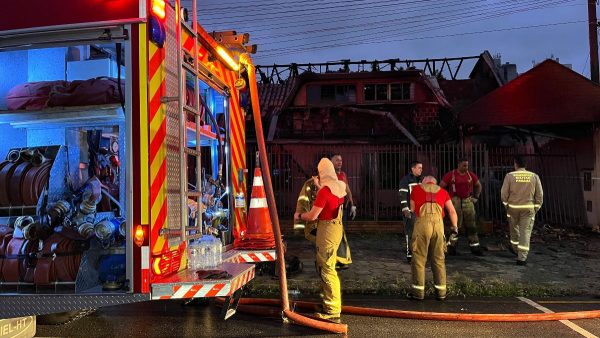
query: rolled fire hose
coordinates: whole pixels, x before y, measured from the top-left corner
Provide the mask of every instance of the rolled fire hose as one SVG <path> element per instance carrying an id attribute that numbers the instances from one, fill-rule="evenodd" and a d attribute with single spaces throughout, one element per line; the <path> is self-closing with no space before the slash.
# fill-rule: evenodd
<path id="1" fill-rule="evenodd" d="M 273 223 L 273 230 L 275 237 L 277 260 L 279 275 L 281 299 L 281 305 L 283 314 L 294 322 L 306 326 L 329 332 L 346 334 L 349 331 L 347 325 L 331 323 L 305 317 L 290 310 L 289 303 L 283 246 L 279 221 L 271 178 L 270 168 L 266 154 L 266 149 L 260 111 L 259 98 L 254 65 L 253 65 L 251 57 L 245 53 L 240 55 L 239 62 L 245 66 L 248 74 L 248 84 L 251 96 L 253 116 L 257 141 L 259 149 L 260 159 L 266 191 L 270 216 Z"/>

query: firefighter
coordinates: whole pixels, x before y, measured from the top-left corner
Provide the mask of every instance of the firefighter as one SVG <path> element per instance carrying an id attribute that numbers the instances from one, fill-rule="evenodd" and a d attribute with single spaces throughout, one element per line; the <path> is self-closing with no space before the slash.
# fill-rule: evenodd
<path id="1" fill-rule="evenodd" d="M 300 192 L 297 202 L 296 209 L 296 213 L 301 213 L 310 211 L 316 198 L 320 185 L 318 176 L 313 176 L 305 182 Z M 336 270 L 347 269 L 352 262 L 349 245 L 344 231 L 342 243 L 339 247 L 337 254 Z M 314 243 L 316 242 L 317 225 L 317 221 L 313 221 L 311 222 L 305 222 L 304 229 L 304 234 L 306 239 Z"/>
<path id="2" fill-rule="evenodd" d="M 415 219 L 410 207 L 410 194 L 413 187 L 421 183 L 423 167 L 422 162 L 415 161 L 411 163 L 411 171 L 408 175 L 404 176 L 400 182 L 399 192 L 403 216 L 403 223 L 405 228 L 406 248 L 406 259 L 409 264 L 411 262 L 412 254 L 410 247 L 410 240 L 412 237 L 412 233 Z"/>
<path id="3" fill-rule="evenodd" d="M 345 225 L 349 216 L 354 220 L 356 216 L 356 209 L 347 177 L 347 174 L 341 170 L 343 162 L 341 154 L 335 152 L 330 158 L 333 164 L 338 179 L 346 184 L 346 196 L 342 212 L 343 216 L 342 220 Z M 336 266 L 336 270 L 346 270 L 351 262 L 350 249 L 344 232 L 342 245 L 340 245 L 337 255 L 338 259 Z M 345 210 L 351 210 L 346 214 Z"/>
<path id="4" fill-rule="evenodd" d="M 415 214 L 416 218 L 411 240 L 411 245 L 413 252 L 413 258 L 411 263 L 412 277 L 412 284 L 411 291 L 408 295 L 408 299 L 419 300 L 424 299 L 425 289 L 425 267 L 428 256 L 430 257 L 437 300 L 444 301 L 446 297 L 446 281 L 445 258 L 446 245 L 444 237 L 444 207 L 447 211 L 452 224 L 451 231 L 455 237 L 458 230 L 457 222 L 458 218 L 448 192 L 438 186 L 435 178 L 431 176 L 426 176 L 421 184 L 414 187 L 411 194 L 410 205 Z"/>
<path id="5" fill-rule="evenodd" d="M 344 206 L 348 211 L 348 206 L 350 206 L 348 216 L 354 220 L 356 216 L 356 207 L 353 199 L 351 190 L 348 182 L 347 175 L 344 171 L 341 170 L 343 162 L 341 154 L 336 154 L 331 155 L 330 159 L 334 166 L 338 180 L 343 181 L 346 185 L 346 192 L 347 196 L 345 200 Z"/>
<path id="6" fill-rule="evenodd" d="M 504 180 L 501 191 L 501 199 L 507 210 L 507 214 L 510 230 L 510 251 L 517 255 L 516 265 L 526 266 L 530 245 L 530 238 L 536 214 L 542 206 L 543 200 L 543 191 L 540 179 L 538 175 L 532 172 L 526 170 L 524 159 L 518 155 L 514 160 L 514 171 L 507 174 Z"/>
<path id="7" fill-rule="evenodd" d="M 451 197 L 452 202 L 458 215 L 458 226 L 462 227 L 466 227 L 470 249 L 473 254 L 479 256 L 483 255 L 480 245 L 477 231 L 475 206 L 480 196 L 482 190 L 482 186 L 477 176 L 473 172 L 468 169 L 469 165 L 468 159 L 464 158 L 460 158 L 458 162 L 458 167 L 445 175 L 440 183 L 440 187 L 447 189 Z M 456 254 L 456 245 L 451 245 L 447 248 L 450 254 Z"/>
<path id="8" fill-rule="evenodd" d="M 322 158 L 318 165 L 320 188 L 313 206 L 309 212 L 303 213 L 295 213 L 294 220 L 313 221 L 318 218 L 316 241 L 317 271 L 321 279 L 322 311 L 315 313 L 316 317 L 333 322 L 339 323 L 341 311 L 341 294 L 340 281 L 335 267 L 336 263 L 336 253 L 343 237 L 342 208 L 346 194 L 346 184 L 338 179 L 332 162 L 327 158 Z"/>

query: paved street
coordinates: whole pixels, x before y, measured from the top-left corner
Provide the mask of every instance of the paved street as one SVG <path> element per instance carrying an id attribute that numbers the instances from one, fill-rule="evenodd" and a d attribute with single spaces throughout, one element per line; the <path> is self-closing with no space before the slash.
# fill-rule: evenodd
<path id="1" fill-rule="evenodd" d="M 283 337 L 337 337 L 332 335 L 296 325 L 284 324 L 277 318 L 267 318 L 238 313 L 228 321 L 218 319 L 219 309 L 213 305 L 203 304 L 183 307 L 181 301 L 162 301 L 103 308 L 94 314 L 74 322 L 61 326 L 38 325 L 37 332 L 38 337 L 136 337 Z M 580 337 L 584 336 L 591 337 L 600 335 L 600 319 L 576 320 L 569 322 L 489 323 L 409 320 L 405 319 L 378 318 L 344 315 L 343 321 L 349 324 L 349 337 L 447 337 L 451 336 L 470 337 Z M 432 300 L 415 303 L 402 298 L 362 297 L 345 297 L 345 304 L 370 307 L 407 310 L 468 313 L 540 313 L 541 311 L 517 298 L 452 298 L 443 303 Z M 588 297 L 577 298 L 533 299 L 535 303 L 556 312 L 600 309 L 600 299 Z"/>

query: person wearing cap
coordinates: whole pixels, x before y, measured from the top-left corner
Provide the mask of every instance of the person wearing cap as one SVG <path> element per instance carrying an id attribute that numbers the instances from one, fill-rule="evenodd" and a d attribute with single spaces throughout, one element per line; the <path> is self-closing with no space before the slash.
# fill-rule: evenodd
<path id="1" fill-rule="evenodd" d="M 510 229 L 510 251 L 517 256 L 516 264 L 522 266 L 526 265 L 530 246 L 530 238 L 536 214 L 542 206 L 543 200 L 543 191 L 540 178 L 537 174 L 526 170 L 524 159 L 520 156 L 514 157 L 514 167 L 515 171 L 508 173 L 505 178 L 501 190 L 501 199 L 507 210 L 507 217 Z"/>
<path id="2" fill-rule="evenodd" d="M 440 187 L 448 190 L 458 216 L 458 225 L 466 227 L 470 250 L 475 256 L 482 256 L 483 252 L 480 246 L 476 221 L 477 217 L 476 215 L 475 206 L 480 196 L 482 190 L 482 186 L 476 174 L 469 170 L 469 162 L 467 158 L 463 157 L 458 159 L 458 167 L 445 175 L 440 183 Z M 456 246 L 452 245 L 448 247 L 449 254 L 456 254 Z"/>
<path id="3" fill-rule="evenodd" d="M 425 293 L 425 268 L 428 256 L 430 258 L 437 300 L 444 301 L 446 297 L 446 280 L 445 257 L 446 246 L 444 234 L 444 207 L 448 213 L 451 223 L 451 231 L 453 235 L 457 234 L 458 227 L 457 225 L 458 219 L 456 211 L 447 191 L 438 186 L 435 178 L 431 176 L 425 176 L 421 184 L 413 187 L 410 198 L 410 205 L 416 216 L 411 242 L 413 257 L 411 262 L 412 278 L 412 285 L 407 297 L 413 300 L 423 300 Z"/>
<path id="4" fill-rule="evenodd" d="M 316 247 L 317 271 L 321 279 L 322 310 L 314 315 L 318 318 L 337 323 L 340 323 L 341 307 L 341 292 L 340 281 L 335 267 L 337 258 L 337 251 L 343 237 L 342 208 L 346 194 L 346 184 L 338 179 L 332 162 L 327 158 L 322 158 L 318 165 L 319 181 L 321 187 L 317 193 L 316 199 L 310 211 L 305 213 L 295 213 L 294 219 L 310 222 L 318 219 L 316 239 Z"/>

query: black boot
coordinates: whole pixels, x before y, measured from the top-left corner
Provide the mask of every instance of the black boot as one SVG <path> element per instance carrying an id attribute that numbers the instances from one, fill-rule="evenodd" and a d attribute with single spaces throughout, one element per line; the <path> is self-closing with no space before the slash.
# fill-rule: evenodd
<path id="1" fill-rule="evenodd" d="M 471 249 L 472 254 L 476 256 L 483 256 L 483 251 L 482 251 L 480 246 L 472 246 Z"/>
<path id="2" fill-rule="evenodd" d="M 448 245 L 447 248 L 447 254 L 451 256 L 456 256 L 458 254 L 457 251 L 456 246 L 450 245 Z"/>

